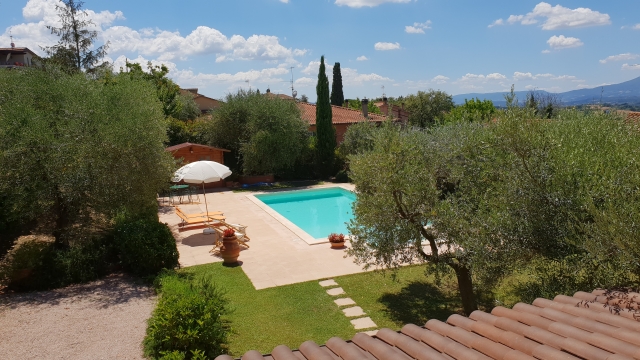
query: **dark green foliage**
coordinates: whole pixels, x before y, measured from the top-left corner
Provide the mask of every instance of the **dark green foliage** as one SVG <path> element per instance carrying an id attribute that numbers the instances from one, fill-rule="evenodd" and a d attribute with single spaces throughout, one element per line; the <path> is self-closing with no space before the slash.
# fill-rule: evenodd
<path id="1" fill-rule="evenodd" d="M 350 157 L 351 176 L 358 192 L 353 221 L 349 228 L 352 235 L 350 252 L 358 261 L 372 265 L 394 267 L 413 259 L 449 266 L 457 272 L 462 268 L 470 272 L 474 291 L 492 289 L 499 280 L 532 262 L 539 263 L 532 275 L 533 281 L 522 287 L 531 291 L 525 296 L 548 295 L 556 291 L 574 290 L 582 286 L 616 286 L 639 281 L 640 229 L 635 219 L 640 215 L 640 162 L 635 156 L 640 150 L 640 134 L 618 118 L 604 114 L 563 110 L 552 121 L 536 119 L 528 109 L 511 107 L 498 115 L 498 121 L 480 124 L 466 122 L 432 128 L 428 131 L 401 131 L 393 128 L 382 129 L 374 135 L 373 149 Z M 420 244 L 426 240 L 437 257 L 424 253 Z M 425 227 L 430 223 L 437 230 L 438 238 Z"/>
<path id="2" fill-rule="evenodd" d="M 145 276 L 157 274 L 161 269 L 172 269 L 178 266 L 178 253 L 176 245 L 176 241 L 167 225 L 159 222 L 155 219 L 142 219 L 136 221 L 117 224 L 114 231 L 114 244 L 118 251 L 122 266 L 127 270 L 137 275 Z"/>
<path id="3" fill-rule="evenodd" d="M 137 63 L 130 63 L 126 62 L 126 69 L 121 69 L 121 73 L 127 74 L 131 79 L 147 81 L 155 87 L 158 100 L 162 105 L 162 111 L 166 117 L 180 118 L 189 116 L 189 109 L 184 110 L 183 106 L 192 107 L 194 105 L 186 98 L 180 96 L 180 87 L 166 76 L 170 72 L 164 64 L 160 66 L 154 66 L 149 61 L 147 65 L 148 72 L 143 71 L 141 65 Z M 182 113 L 186 110 L 186 115 Z"/>
<path id="4" fill-rule="evenodd" d="M 494 106 L 492 101 L 486 100 L 480 101 L 477 97 L 476 99 L 466 100 L 465 98 L 465 104 L 458 106 L 451 110 L 451 112 L 444 117 L 444 123 L 473 122 L 484 122 L 489 121 L 496 112 L 496 108 Z"/>
<path id="5" fill-rule="evenodd" d="M 367 152 L 372 150 L 374 146 L 375 136 L 379 129 L 374 123 L 368 122 L 359 122 L 361 123 L 354 124 L 350 126 L 345 133 L 343 141 L 339 146 L 339 152 L 342 157 L 346 158 L 350 156 Z M 383 126 L 388 126 L 391 124 L 383 124 Z"/>
<path id="6" fill-rule="evenodd" d="M 331 105 L 338 106 L 342 106 L 344 102 L 343 86 L 342 81 L 342 77 L 340 67 L 340 62 L 335 62 L 333 69 L 333 79 L 330 99 Z"/>
<path id="7" fill-rule="evenodd" d="M 355 98 L 357 99 L 349 99 L 348 102 L 348 107 L 355 110 L 362 111 L 362 103 L 360 98 Z M 381 111 L 374 103 L 374 101 L 368 101 L 367 109 L 369 114 L 375 114 L 384 115 Z"/>
<path id="8" fill-rule="evenodd" d="M 62 5 L 56 5 L 56 9 L 61 23 L 61 27 L 46 26 L 52 33 L 60 38 L 58 44 L 51 47 L 42 48 L 50 58 L 50 63 L 57 65 L 68 71 L 73 70 L 78 72 L 84 70 L 91 73 L 97 63 L 106 56 L 106 51 L 108 47 L 108 43 L 94 49 L 92 49 L 94 43 L 98 36 L 97 30 L 88 30 L 95 25 L 92 20 L 86 20 L 88 14 L 82 9 L 83 1 L 62 0 Z"/>
<path id="9" fill-rule="evenodd" d="M 206 133 L 208 125 L 206 121 L 202 120 L 189 121 L 185 121 L 169 117 L 168 122 L 167 135 L 168 137 L 166 145 L 171 146 L 187 142 L 202 144 L 206 142 Z"/>
<path id="10" fill-rule="evenodd" d="M 316 164 L 318 172 L 322 177 L 326 177 L 332 172 L 334 163 L 334 154 L 336 146 L 335 130 L 332 121 L 332 111 L 329 96 L 329 82 L 325 72 L 324 56 L 322 56 L 320 65 L 316 90 L 317 94 L 316 113 L 316 132 L 317 136 L 316 151 Z"/>
<path id="11" fill-rule="evenodd" d="M 299 160 L 307 144 L 308 136 L 308 125 L 300 118 L 300 111 L 295 102 L 274 97 L 270 97 L 253 92 L 240 90 L 235 94 L 226 95 L 225 103 L 212 114 L 212 120 L 203 125 L 205 143 L 230 150 L 237 159 L 236 167 L 232 167 L 232 171 L 240 171 L 247 175 L 259 175 L 271 173 L 277 175 L 289 172 Z"/>
<path id="12" fill-rule="evenodd" d="M 346 170 L 339 170 L 335 177 L 335 181 L 339 183 L 345 183 L 349 182 L 350 178 L 349 180 L 348 174 Z"/>
<path id="13" fill-rule="evenodd" d="M 418 93 L 407 96 L 404 100 L 406 104 L 406 110 L 410 113 L 409 120 L 410 124 L 421 128 L 425 128 L 431 126 L 444 119 L 445 114 L 452 110 L 454 107 L 452 96 L 443 91 L 429 90 L 428 92 L 418 91 Z"/>
<path id="14" fill-rule="evenodd" d="M 5 283 L 9 288 L 20 291 L 43 290 L 65 286 L 70 284 L 94 280 L 107 274 L 110 263 L 116 262 L 115 255 L 111 239 L 105 235 L 97 236 L 81 240 L 67 248 L 61 249 L 55 246 L 53 241 L 41 236 L 29 236 L 20 238 L 0 264 L 0 284 Z M 21 272 L 28 276 L 21 277 Z"/>
<path id="15" fill-rule="evenodd" d="M 149 357 L 155 359 L 212 359 L 227 352 L 228 335 L 230 331 L 229 323 L 225 316 L 229 313 L 228 301 L 223 291 L 214 284 L 211 276 L 201 276 L 185 281 L 174 273 L 168 272 L 159 277 L 157 281 L 160 292 L 160 299 L 148 324 L 147 335 L 144 341 L 145 354 Z"/>
<path id="16" fill-rule="evenodd" d="M 126 76 L 115 76 L 105 83 L 88 79 L 84 74 L 69 75 L 50 70 L 0 71 L 0 169 L 0 195 L 8 215 L 4 221 L 38 225 L 53 233 L 60 245 L 69 246 L 77 235 L 64 236 L 73 229 L 81 229 L 89 233 L 110 228 L 110 219 L 123 209 L 132 214 L 144 212 L 151 206 L 155 206 L 157 191 L 165 185 L 172 173 L 173 159 L 164 150 L 163 142 L 166 135 L 166 124 L 153 88 L 144 81 L 133 80 Z"/>

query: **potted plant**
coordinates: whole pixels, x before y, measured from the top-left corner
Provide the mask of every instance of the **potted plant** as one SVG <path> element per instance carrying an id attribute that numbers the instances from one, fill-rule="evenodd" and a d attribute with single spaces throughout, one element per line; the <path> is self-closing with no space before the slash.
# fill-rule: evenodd
<path id="1" fill-rule="evenodd" d="M 343 248 L 345 243 L 345 236 L 341 233 L 339 234 L 333 233 L 328 236 L 328 239 L 331 245 L 331 248 Z"/>
<path id="2" fill-rule="evenodd" d="M 220 248 L 220 254 L 223 259 L 223 265 L 235 265 L 239 262 L 237 260 L 239 256 L 240 251 L 240 247 L 236 238 L 234 229 L 228 228 L 223 231 L 223 244 Z"/>

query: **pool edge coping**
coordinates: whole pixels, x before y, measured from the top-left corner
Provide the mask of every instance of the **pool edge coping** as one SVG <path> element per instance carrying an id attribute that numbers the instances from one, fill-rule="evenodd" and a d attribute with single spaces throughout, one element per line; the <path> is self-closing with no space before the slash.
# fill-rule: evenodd
<path id="1" fill-rule="evenodd" d="M 253 194 L 249 194 L 245 195 L 248 199 L 284 226 L 309 245 L 313 245 L 329 243 L 328 237 L 322 238 L 315 238 L 296 225 L 263 202 L 254 196 L 256 195 L 269 194 L 277 191 L 260 191 Z M 325 185 L 314 186 L 310 189 L 297 189 L 293 188 L 290 190 L 280 190 L 276 192 L 294 191 L 318 189 L 338 187 L 351 192 L 355 191 L 340 184 L 329 184 Z"/>

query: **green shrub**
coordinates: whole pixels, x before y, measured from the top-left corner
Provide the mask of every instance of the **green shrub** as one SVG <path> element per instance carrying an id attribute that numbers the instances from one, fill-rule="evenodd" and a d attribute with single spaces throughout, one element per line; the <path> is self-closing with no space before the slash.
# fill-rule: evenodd
<path id="1" fill-rule="evenodd" d="M 178 264 L 178 253 L 175 240 L 168 226 L 152 219 L 144 219 L 130 222 L 123 222 L 116 225 L 114 236 L 114 242 L 120 257 L 121 263 L 124 269 L 138 275 L 144 276 L 157 274 L 162 269 L 174 269 Z"/>
<path id="2" fill-rule="evenodd" d="M 73 283 L 80 283 L 95 280 L 108 273 L 110 265 L 117 262 L 112 236 L 100 234 L 102 235 L 95 235 L 77 242 L 76 242 L 67 249 L 54 251 L 53 254 L 53 266 L 55 278 L 51 280 L 51 286 L 64 286 Z"/>
<path id="3" fill-rule="evenodd" d="M 184 279 L 173 273 L 168 272 L 158 278 L 160 287 L 161 296 L 157 306 L 148 324 L 147 335 L 144 341 L 145 354 L 149 357 L 156 359 L 211 359 L 228 351 L 227 340 L 230 329 L 229 324 L 225 317 L 228 313 L 228 301 L 224 294 L 213 282 L 211 277 L 204 276 L 193 279 Z"/>
<path id="4" fill-rule="evenodd" d="M 345 183 L 349 182 L 350 178 L 349 180 L 348 174 L 346 170 L 341 170 L 336 174 L 335 179 L 335 181 L 339 183 Z"/>
<path id="5" fill-rule="evenodd" d="M 54 240 L 52 237 L 30 235 L 19 238 L 0 263 L 0 285 L 5 285 L 14 289 L 30 289 L 34 287 L 33 280 L 33 274 L 46 263 L 46 259 L 51 257 L 52 247 Z"/>

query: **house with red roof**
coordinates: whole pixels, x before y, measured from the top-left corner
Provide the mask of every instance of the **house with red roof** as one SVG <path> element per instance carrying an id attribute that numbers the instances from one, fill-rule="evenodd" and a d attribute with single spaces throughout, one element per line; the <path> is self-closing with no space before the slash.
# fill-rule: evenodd
<path id="1" fill-rule="evenodd" d="M 367 110 L 368 100 L 363 98 L 362 102 L 363 106 L 363 110 L 357 110 L 346 107 L 336 106 L 332 105 L 332 119 L 336 134 L 336 141 L 339 145 L 344 140 L 344 136 L 349 126 L 357 123 L 366 122 L 374 123 L 378 125 L 388 119 L 386 116 L 377 114 L 370 114 Z M 301 111 L 302 119 L 306 121 L 309 125 L 309 132 L 316 133 L 316 104 L 302 103 L 301 101 L 298 105 Z"/>

